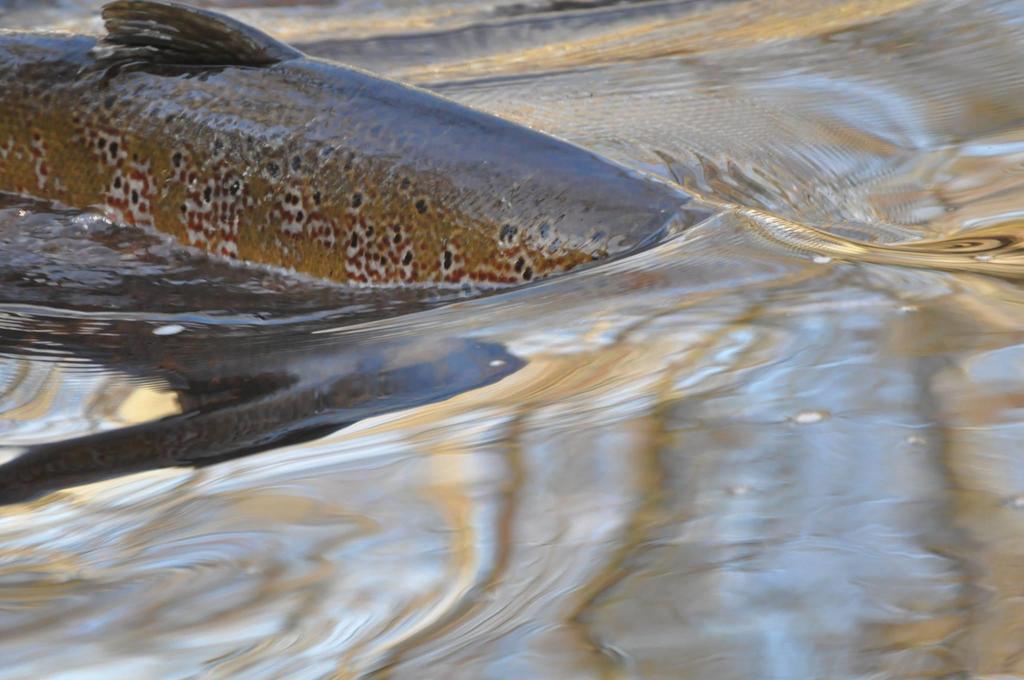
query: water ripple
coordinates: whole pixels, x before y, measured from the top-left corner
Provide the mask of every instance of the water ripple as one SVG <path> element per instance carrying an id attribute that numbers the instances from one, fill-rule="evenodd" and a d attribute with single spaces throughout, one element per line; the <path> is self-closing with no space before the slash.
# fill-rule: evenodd
<path id="1" fill-rule="evenodd" d="M 232 11 L 317 54 L 367 66 L 570 140 L 701 194 L 700 223 L 639 254 L 517 289 L 478 297 L 443 291 L 352 291 L 276 271 L 230 266 L 89 216 L 19 199 L 0 200 L 0 474 L 5 483 L 40 484 L 0 506 L 0 644 L 4 677 L 190 677 L 831 678 L 1006 677 L 1022 674 L 1020 583 L 1024 480 L 1017 452 L 1024 417 L 1024 302 L 1021 298 L 1024 14 L 1016 2 L 949 0 L 790 2 L 357 1 L 252 3 Z M 0 1 L 3 26 L 96 27 L 93 1 L 33 3 Z M 140 445 L 139 433 L 159 433 L 175 446 Z"/>

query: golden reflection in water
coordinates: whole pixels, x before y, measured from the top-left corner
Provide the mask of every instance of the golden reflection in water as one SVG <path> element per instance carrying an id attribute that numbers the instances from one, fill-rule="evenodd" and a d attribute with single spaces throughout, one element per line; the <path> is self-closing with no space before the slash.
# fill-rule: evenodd
<path id="1" fill-rule="evenodd" d="M 780 245 L 813 255 L 818 262 L 825 264 L 835 259 L 938 270 L 972 272 L 1015 279 L 1024 277 L 1024 223 L 1017 219 L 964 232 L 949 238 L 910 241 L 899 243 L 869 243 L 831 234 L 824 230 L 773 215 L 760 210 L 727 204 L 717 200 L 701 197 L 702 202 L 736 214 L 747 220 L 751 231 L 770 239 Z"/>
<path id="2" fill-rule="evenodd" d="M 3 386 L 2 401 L 3 407 L 0 412 L 4 420 L 15 421 L 36 420 L 43 416 L 52 406 L 55 392 L 59 384 L 59 369 L 53 366 L 35 367 L 28 362 L 16 362 L 12 367 L 12 374 Z"/>
<path id="3" fill-rule="evenodd" d="M 852 0 L 824 4 L 815 0 L 796 0 L 787 3 L 737 2 L 709 3 L 694 10 L 683 3 L 669 4 L 664 14 L 642 23 L 633 23 L 622 26 L 598 24 L 593 34 L 580 38 L 574 36 L 555 44 L 501 53 L 465 62 L 409 68 L 398 72 L 399 77 L 415 81 L 425 79 L 459 79 L 477 76 L 538 71 L 556 64 L 560 69 L 686 55 L 745 47 L 762 42 L 774 42 L 821 35 L 846 29 L 867 21 L 873 21 L 919 4 L 921 0 Z"/>
<path id="4" fill-rule="evenodd" d="M 41 430 L 44 423 L 52 428 L 69 419 L 69 408 L 77 407 L 82 418 L 88 421 L 91 428 L 99 429 L 136 424 L 180 413 L 180 406 L 174 393 L 153 385 L 139 385 L 115 376 L 97 376 L 91 379 L 80 375 L 67 375 L 65 369 L 56 364 L 21 360 L 5 360 L 4 372 L 9 375 L 0 376 L 0 423 L 7 434 L 7 443 L 27 444 L 52 439 L 56 433 L 60 437 L 61 430 Z M 24 429 L 26 436 L 23 441 L 19 429 Z M 71 436 L 74 431 L 66 431 L 63 436 Z"/>

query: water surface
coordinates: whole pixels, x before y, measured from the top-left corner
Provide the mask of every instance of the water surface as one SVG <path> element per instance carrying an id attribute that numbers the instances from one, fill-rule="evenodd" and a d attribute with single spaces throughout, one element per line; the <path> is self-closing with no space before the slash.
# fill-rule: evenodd
<path id="1" fill-rule="evenodd" d="M 513 291 L 474 297 L 462 291 L 345 289 L 277 272 L 218 263 L 87 215 L 13 198 L 0 204 L 0 454 L 11 466 L 30 447 L 117 433 L 213 408 L 241 408 L 312 384 L 313 412 L 335 415 L 300 436 L 212 464 L 109 469 L 98 478 L 37 489 L 31 500 L 0 505 L 0 653 L 4 677 L 773 678 L 1011 677 L 1024 674 L 1024 389 L 1024 299 L 1019 244 L 1024 225 L 1024 4 L 994 0 L 514 2 L 360 0 L 341 2 L 208 2 L 320 56 L 358 64 L 554 134 L 701 193 L 717 209 L 710 219 L 641 254 Z M 0 26 L 99 31 L 92 0 L 28 3 L 0 2 Z"/>

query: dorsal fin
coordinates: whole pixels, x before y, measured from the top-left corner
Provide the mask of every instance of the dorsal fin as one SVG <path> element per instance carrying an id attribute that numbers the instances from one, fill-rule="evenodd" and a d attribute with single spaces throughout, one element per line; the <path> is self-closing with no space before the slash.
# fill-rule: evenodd
<path id="1" fill-rule="evenodd" d="M 302 56 L 300 52 L 243 23 L 217 13 L 164 0 L 116 0 L 105 5 L 102 11 L 107 33 L 94 50 L 99 61 L 108 65 L 117 64 L 193 66 L 265 66 Z"/>

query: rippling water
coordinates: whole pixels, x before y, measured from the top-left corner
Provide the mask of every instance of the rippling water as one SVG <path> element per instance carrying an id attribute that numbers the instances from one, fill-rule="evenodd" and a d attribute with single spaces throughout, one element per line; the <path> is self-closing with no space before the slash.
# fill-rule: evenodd
<path id="1" fill-rule="evenodd" d="M 367 67 L 557 135 L 691 188 L 709 205 L 709 219 L 644 253 L 514 291 L 470 298 L 463 292 L 350 290 L 277 272 L 218 263 L 90 216 L 14 198 L 0 205 L 0 502 L 0 651 L 2 677 L 815 678 L 1009 677 L 1024 674 L 1024 387 L 1024 261 L 1024 3 L 991 0 L 473 1 L 223 2 L 210 2 L 317 55 Z M 99 31 L 92 0 L 0 1 L 0 26 Z M 80 447 L 56 463 L 42 455 L 69 439 Z M 186 432 L 217 444 L 201 451 Z"/>

